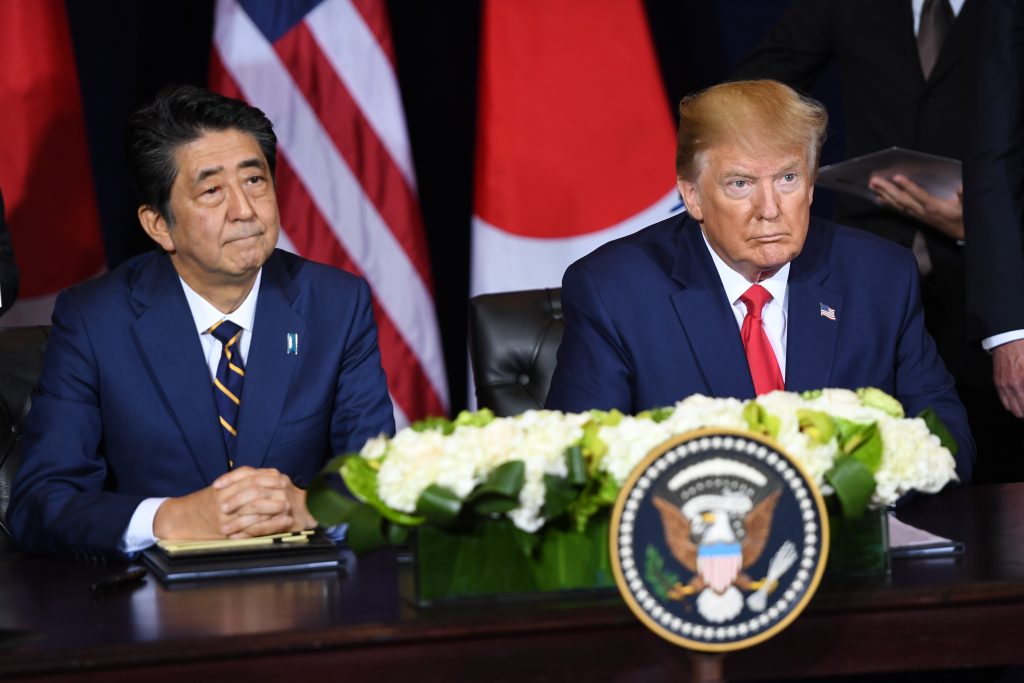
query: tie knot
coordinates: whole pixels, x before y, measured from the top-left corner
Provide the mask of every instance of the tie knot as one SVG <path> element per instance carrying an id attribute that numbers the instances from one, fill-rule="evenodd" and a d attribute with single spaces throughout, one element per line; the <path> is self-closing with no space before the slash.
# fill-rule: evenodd
<path id="1" fill-rule="evenodd" d="M 764 305 L 772 299 L 772 295 L 763 287 L 757 284 L 753 284 L 746 292 L 740 296 L 740 300 L 745 304 L 748 314 L 759 318 Z"/>
<path id="2" fill-rule="evenodd" d="M 211 327 L 208 331 L 224 345 L 227 345 L 232 339 L 236 337 L 241 330 L 240 326 L 226 319 L 224 319 Z"/>

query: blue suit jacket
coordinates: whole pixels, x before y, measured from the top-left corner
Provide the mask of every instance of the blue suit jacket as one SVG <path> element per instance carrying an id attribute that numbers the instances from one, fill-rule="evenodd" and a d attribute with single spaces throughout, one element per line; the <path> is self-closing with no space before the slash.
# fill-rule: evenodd
<path id="1" fill-rule="evenodd" d="M 105 276 L 66 291 L 57 299 L 42 375 L 25 428 L 23 457 L 7 515 L 17 541 L 25 550 L 81 554 L 114 553 L 138 504 L 146 497 L 181 496 L 206 487 L 227 470 L 227 454 L 217 419 L 211 380 L 194 323 L 177 274 L 167 255 L 153 252 L 132 259 Z M 332 454 L 358 450 L 369 437 L 394 431 L 392 409 L 379 356 L 369 288 L 361 278 L 276 250 L 264 265 L 247 362 L 239 419 L 235 464 L 280 469 L 301 486 L 308 483 Z M 287 354 L 287 334 L 298 333 L 298 354 Z"/>
<path id="2" fill-rule="evenodd" d="M 755 396 L 738 326 L 698 224 L 684 213 L 603 246 L 569 267 L 563 279 L 562 299 L 566 328 L 546 405 L 551 408 L 572 411 L 615 408 L 628 413 L 671 404 L 693 393 L 744 399 Z M 829 387 L 878 387 L 898 397 L 911 416 L 931 405 L 951 430 L 958 444 L 957 470 L 964 481 L 970 476 L 974 458 L 974 444 L 954 384 L 924 326 L 916 264 L 910 251 L 862 231 L 812 219 L 804 249 L 790 266 L 786 390 L 799 391 Z M 820 303 L 836 310 L 836 322 L 821 315 Z"/>

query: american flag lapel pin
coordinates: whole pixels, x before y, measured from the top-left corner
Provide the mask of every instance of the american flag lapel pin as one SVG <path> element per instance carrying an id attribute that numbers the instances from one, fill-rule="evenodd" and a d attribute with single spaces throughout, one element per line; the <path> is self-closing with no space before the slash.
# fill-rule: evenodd
<path id="1" fill-rule="evenodd" d="M 819 302 L 820 312 L 820 316 L 828 319 L 832 321 L 836 321 L 836 311 L 830 306 L 824 303 Z"/>
<path id="2" fill-rule="evenodd" d="M 298 355 L 298 332 L 291 332 L 287 334 L 287 355 Z"/>

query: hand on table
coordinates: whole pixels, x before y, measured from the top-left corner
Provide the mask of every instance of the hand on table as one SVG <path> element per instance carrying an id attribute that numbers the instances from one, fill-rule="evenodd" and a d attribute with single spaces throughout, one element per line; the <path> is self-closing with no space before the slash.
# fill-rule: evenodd
<path id="1" fill-rule="evenodd" d="M 995 347 L 992 351 L 994 382 L 1001 401 L 1004 407 L 1018 418 L 1024 418 L 1024 339 L 1014 341 Z"/>
<path id="2" fill-rule="evenodd" d="M 869 182 L 869 188 L 877 193 L 878 202 L 882 205 L 910 216 L 934 228 L 951 239 L 964 240 L 964 232 L 962 196 L 962 186 L 958 187 L 956 196 L 948 199 L 942 199 L 930 194 L 905 176 L 897 174 L 890 180 L 875 175 Z"/>
<path id="3" fill-rule="evenodd" d="M 288 476 L 274 469 L 257 469 L 250 467 L 241 467 L 221 476 L 210 486 L 188 495 L 169 499 L 158 509 L 153 525 L 155 537 L 163 539 L 197 539 L 242 538 L 311 528 L 317 525 L 305 506 L 306 492 L 294 485 Z"/>

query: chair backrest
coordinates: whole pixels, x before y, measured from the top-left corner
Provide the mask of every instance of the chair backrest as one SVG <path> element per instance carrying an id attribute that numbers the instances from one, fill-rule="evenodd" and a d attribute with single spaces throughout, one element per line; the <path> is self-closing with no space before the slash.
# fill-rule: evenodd
<path id="1" fill-rule="evenodd" d="M 30 408 L 32 394 L 41 373 L 44 352 L 50 328 L 46 326 L 0 328 L 0 553 L 11 551 L 13 545 L 5 520 L 13 482 L 20 460 L 20 440 L 24 422 Z"/>
<path id="2" fill-rule="evenodd" d="M 508 416 L 543 407 L 556 363 L 556 354 L 564 329 L 559 288 L 480 295 L 470 299 L 469 316 L 469 344 L 478 406 L 490 408 L 499 416 Z"/>

